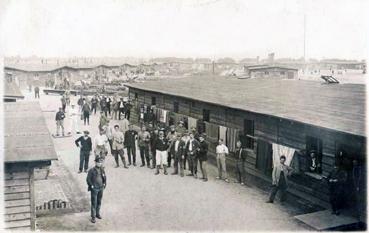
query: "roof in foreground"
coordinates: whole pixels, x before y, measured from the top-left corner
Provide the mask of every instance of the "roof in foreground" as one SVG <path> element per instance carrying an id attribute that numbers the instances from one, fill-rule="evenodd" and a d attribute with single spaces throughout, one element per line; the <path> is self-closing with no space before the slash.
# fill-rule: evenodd
<path id="1" fill-rule="evenodd" d="M 278 117 L 348 133 L 356 135 L 365 136 L 365 85 L 361 84 L 325 84 L 313 81 L 293 80 L 253 79 L 235 79 L 223 77 L 210 77 L 198 76 L 172 80 L 155 81 L 126 85 L 129 87 L 166 94 L 183 97 L 224 106 Z"/>
<path id="2" fill-rule="evenodd" d="M 4 103 L 4 131 L 5 155 L 4 162 L 7 163 L 32 162 L 39 162 L 43 161 L 56 160 L 57 158 L 53 143 L 40 107 L 37 102 L 32 102 L 20 101 L 22 102 L 10 103 Z"/>

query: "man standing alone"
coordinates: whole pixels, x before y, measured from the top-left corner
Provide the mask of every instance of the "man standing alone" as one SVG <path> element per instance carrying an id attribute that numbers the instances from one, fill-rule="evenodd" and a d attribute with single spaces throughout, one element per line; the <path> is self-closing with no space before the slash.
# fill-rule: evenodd
<path id="1" fill-rule="evenodd" d="M 39 92 L 40 90 L 38 86 L 37 85 L 34 89 L 35 94 L 35 98 L 40 98 Z"/>
<path id="2" fill-rule="evenodd" d="M 96 222 L 96 218 L 101 219 L 102 219 L 100 212 L 103 194 L 104 189 L 106 188 L 107 180 L 105 172 L 103 167 L 102 166 L 103 159 L 99 157 L 98 156 L 95 160 L 96 164 L 95 167 L 89 170 L 88 173 L 86 181 L 87 181 L 88 189 L 91 193 L 91 222 L 94 223 Z"/>
<path id="3" fill-rule="evenodd" d="M 78 173 L 81 173 L 83 168 L 84 168 L 84 172 L 87 172 L 89 160 L 89 157 L 92 150 L 92 142 L 90 137 L 89 136 L 89 131 L 84 131 L 84 136 L 79 137 L 75 142 L 76 146 L 80 148 L 80 160 L 79 169 Z"/>
<path id="4" fill-rule="evenodd" d="M 59 110 L 56 114 L 56 119 L 55 117 L 57 128 L 56 136 L 59 136 L 59 128 L 62 128 L 62 134 L 64 137 L 64 121 L 65 115 L 62 109 L 63 108 L 59 108 Z"/>
<path id="5" fill-rule="evenodd" d="M 237 183 L 241 183 L 239 184 L 244 185 L 246 184 L 246 165 L 247 151 L 243 148 L 242 147 L 241 141 L 237 141 L 236 146 L 237 148 L 235 154 L 237 158 L 237 173 L 238 177 Z"/>

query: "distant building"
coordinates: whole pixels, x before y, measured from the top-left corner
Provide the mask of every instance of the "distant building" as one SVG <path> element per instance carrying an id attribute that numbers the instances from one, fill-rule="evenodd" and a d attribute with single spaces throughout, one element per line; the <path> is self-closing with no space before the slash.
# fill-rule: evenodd
<path id="1" fill-rule="evenodd" d="M 252 78 L 271 78 L 290 79 L 296 79 L 298 76 L 298 69 L 279 66 L 261 65 L 256 65 L 254 66 L 244 66 L 244 70 L 246 74 L 247 75 Z"/>

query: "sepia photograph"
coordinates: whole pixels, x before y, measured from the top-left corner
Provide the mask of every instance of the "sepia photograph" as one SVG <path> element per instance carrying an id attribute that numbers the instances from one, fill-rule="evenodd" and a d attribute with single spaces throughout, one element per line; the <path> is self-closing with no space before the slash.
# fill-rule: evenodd
<path id="1" fill-rule="evenodd" d="M 0 90 L 2 94 L 0 119 L 1 231 L 38 232 L 230 232 L 367 231 L 367 170 L 366 105 L 367 63 L 369 46 L 369 0 L 86 0 L 1 0 L 0 5 Z"/>

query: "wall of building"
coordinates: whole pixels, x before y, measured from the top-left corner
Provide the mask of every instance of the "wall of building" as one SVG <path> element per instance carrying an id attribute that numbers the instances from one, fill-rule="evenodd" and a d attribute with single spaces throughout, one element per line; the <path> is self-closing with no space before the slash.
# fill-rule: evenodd
<path id="1" fill-rule="evenodd" d="M 136 92 L 138 97 L 136 103 L 138 107 L 141 104 L 151 105 L 151 96 L 156 98 L 156 106 L 173 112 L 173 101 L 179 102 L 179 113 L 198 119 L 202 119 L 203 109 L 210 109 L 210 122 L 215 124 L 237 129 L 242 130 L 245 119 L 254 121 L 254 137 L 255 135 L 254 149 L 249 151 L 249 156 L 247 160 L 247 172 L 270 182 L 272 178 L 256 168 L 257 153 L 258 147 L 257 140 L 262 140 L 269 143 L 275 143 L 293 148 L 299 151 L 305 152 L 307 145 L 307 137 L 313 137 L 322 140 L 322 173 L 316 177 L 304 176 L 304 179 L 291 179 L 291 187 L 290 192 L 298 196 L 303 196 L 320 204 L 326 206 L 329 201 L 328 190 L 327 184 L 320 177 L 327 176 L 332 169 L 336 160 L 337 149 L 337 145 L 342 143 L 351 145 L 359 150 L 360 156 L 365 156 L 365 148 L 366 143 L 365 138 L 353 135 L 350 135 L 297 122 L 281 119 L 276 117 L 258 114 L 224 107 L 174 96 L 167 95 L 134 89 L 130 89 L 130 98 L 134 99 Z M 231 155 L 227 160 L 228 171 L 235 172 L 235 158 Z M 137 114 L 132 114 L 132 121 L 137 123 Z M 214 153 L 215 145 L 211 145 L 211 152 Z"/>
<path id="2" fill-rule="evenodd" d="M 271 68 L 269 69 L 251 70 L 249 73 L 251 77 L 258 78 L 276 78 L 289 79 L 293 79 L 297 78 L 298 72 L 294 70 L 289 70 L 278 68 Z"/>

